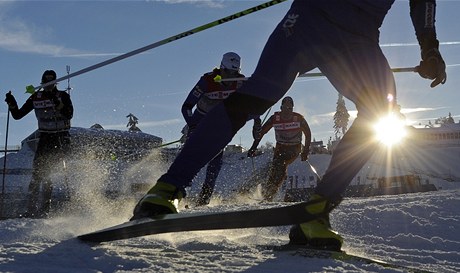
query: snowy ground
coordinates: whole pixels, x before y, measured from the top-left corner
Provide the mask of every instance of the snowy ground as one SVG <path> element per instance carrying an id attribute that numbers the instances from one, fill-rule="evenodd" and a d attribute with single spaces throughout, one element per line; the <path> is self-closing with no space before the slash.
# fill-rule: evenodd
<path id="1" fill-rule="evenodd" d="M 69 184 L 77 188 L 75 203 L 49 219 L 12 219 L 0 221 L 0 272 L 195 272 L 354 272 L 403 272 L 397 270 L 359 263 L 307 258 L 291 253 L 268 250 L 267 246 L 282 245 L 288 242 L 288 227 L 278 227 L 250 229 L 190 232 L 156 235 L 95 245 L 80 242 L 75 236 L 127 221 L 131 214 L 136 199 L 109 201 L 101 193 L 110 172 L 104 172 L 92 161 L 85 162 Z M 344 250 L 351 253 L 434 272 L 460 272 L 460 181 L 449 182 L 441 175 L 445 169 L 425 170 L 425 166 L 416 166 L 429 172 L 430 181 L 445 190 L 432 192 L 401 195 L 346 199 L 331 215 L 332 226 L 345 238 Z M 271 156 L 268 152 L 251 160 L 240 154 L 230 155 L 224 159 L 224 164 L 216 185 L 216 194 L 225 199 L 224 203 L 217 198 L 212 200 L 209 207 L 198 209 L 183 209 L 181 213 L 201 211 L 216 211 L 246 209 L 250 207 L 258 208 L 262 207 L 253 200 L 226 201 L 240 185 L 255 173 L 263 170 Z M 138 164 L 125 175 L 127 181 L 153 182 L 166 168 L 156 160 L 156 154 Z M 9 168 L 24 168 L 31 165 L 31 154 L 21 150 L 7 161 Z M 315 175 L 306 172 L 311 168 L 304 162 L 297 161 L 290 166 L 290 174 L 308 178 Z M 330 155 L 311 155 L 310 162 L 321 175 L 327 167 Z M 447 171 L 457 177 L 458 162 L 456 158 L 447 160 L 449 164 Z M 201 171 L 190 191 L 190 196 L 200 190 L 203 173 Z M 30 178 L 12 174 L 7 180 L 15 178 L 13 185 L 30 182 Z M 445 153 L 439 153 L 429 162 L 439 162 L 430 166 L 444 166 Z M 284 202 L 269 205 L 285 206 Z M 282 199 L 281 191 L 278 198 Z"/>
<path id="2" fill-rule="evenodd" d="M 188 272 L 377 272 L 402 272 L 373 265 L 365 265 L 358 262 L 347 262 L 319 259 L 311 259 L 288 253 L 267 250 L 262 247 L 287 243 L 288 227 L 281 227 L 235 230 L 190 232 L 156 235 L 95 245 L 86 244 L 78 241 L 74 236 L 125 221 L 129 217 L 133 203 L 103 203 L 97 208 L 83 212 L 57 216 L 50 219 L 13 219 L 0 221 L 0 272 Z M 332 214 L 332 224 L 345 238 L 344 249 L 349 252 L 434 272 L 460 272 L 460 200 L 460 190 L 446 190 L 434 192 L 367 198 L 346 199 Z M 225 210 L 246 208 L 247 204 L 221 204 L 214 199 L 210 206 L 201 210 Z M 183 212 L 194 211 L 190 209 Z"/>

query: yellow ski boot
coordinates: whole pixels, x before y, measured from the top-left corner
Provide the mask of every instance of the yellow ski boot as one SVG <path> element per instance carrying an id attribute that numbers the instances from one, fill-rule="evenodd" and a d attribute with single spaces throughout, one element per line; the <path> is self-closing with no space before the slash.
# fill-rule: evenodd
<path id="1" fill-rule="evenodd" d="M 328 208 L 328 201 L 321 196 L 316 194 L 310 198 L 310 201 L 323 199 L 325 200 L 306 206 L 305 210 L 309 213 L 314 214 L 319 214 L 326 213 L 315 220 L 309 222 L 296 225 L 291 228 L 289 236 L 290 240 L 289 244 L 300 245 L 306 245 L 313 248 L 340 251 L 343 242 L 343 238 L 339 234 L 332 230 L 329 220 L 329 212 L 325 213 Z"/>
<path id="2" fill-rule="evenodd" d="M 178 213 L 177 206 L 179 202 L 184 196 L 185 194 L 175 186 L 171 184 L 158 181 L 147 193 L 138 203 L 134 209 L 133 216 L 130 220 L 134 220 L 142 218 L 165 214 L 171 214 Z"/>

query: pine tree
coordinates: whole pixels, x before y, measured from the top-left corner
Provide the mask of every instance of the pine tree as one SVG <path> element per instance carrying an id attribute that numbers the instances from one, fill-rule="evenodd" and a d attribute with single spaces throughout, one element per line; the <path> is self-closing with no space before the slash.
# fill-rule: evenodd
<path id="1" fill-rule="evenodd" d="M 455 123 L 454 119 L 452 117 L 450 112 L 449 111 L 449 116 L 447 117 L 442 117 L 438 118 L 435 120 L 435 124 L 451 124 Z"/>
<path id="2" fill-rule="evenodd" d="M 141 131 L 137 126 L 138 122 L 138 118 L 131 113 L 125 117 L 129 118 L 129 120 L 127 126 L 128 127 L 129 127 L 128 131 L 135 132 L 141 132 Z"/>
<path id="3" fill-rule="evenodd" d="M 335 139 L 337 140 L 341 138 L 340 133 L 342 136 L 346 133 L 349 119 L 350 116 L 347 109 L 345 105 L 345 101 L 343 97 L 343 95 L 339 94 L 337 103 L 336 112 L 334 115 L 334 127 Z"/>

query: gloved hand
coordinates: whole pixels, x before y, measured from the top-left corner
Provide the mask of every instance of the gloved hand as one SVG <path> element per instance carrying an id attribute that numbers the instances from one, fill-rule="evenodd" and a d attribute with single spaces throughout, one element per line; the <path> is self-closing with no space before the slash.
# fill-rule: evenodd
<path id="1" fill-rule="evenodd" d="M 60 99 L 56 96 L 53 96 L 51 100 L 52 100 L 56 110 L 61 110 L 64 106 L 64 105 Z"/>
<path id="2" fill-rule="evenodd" d="M 447 76 L 446 73 L 446 66 L 444 61 L 438 49 L 437 48 L 433 48 L 428 50 L 422 50 L 422 60 L 419 66 L 417 66 L 417 71 L 421 77 L 429 79 L 434 80 L 430 85 L 432 88 L 440 84 L 445 84 Z"/>
<path id="3" fill-rule="evenodd" d="M 247 157 L 252 157 L 256 156 L 257 148 L 258 144 L 259 146 L 260 140 L 261 139 L 255 139 L 250 149 L 248 150 Z"/>
<path id="4" fill-rule="evenodd" d="M 304 148 L 300 155 L 301 157 L 301 161 L 305 161 L 308 160 L 309 154 L 309 149 L 305 148 Z"/>
<path id="5" fill-rule="evenodd" d="M 256 156 L 257 148 L 251 148 L 248 150 L 247 157 L 252 157 Z"/>
<path id="6" fill-rule="evenodd" d="M 10 90 L 7 94 L 6 92 L 5 99 L 5 101 L 8 105 L 9 108 L 15 108 L 17 107 L 17 103 L 14 96 L 12 94 Z"/>

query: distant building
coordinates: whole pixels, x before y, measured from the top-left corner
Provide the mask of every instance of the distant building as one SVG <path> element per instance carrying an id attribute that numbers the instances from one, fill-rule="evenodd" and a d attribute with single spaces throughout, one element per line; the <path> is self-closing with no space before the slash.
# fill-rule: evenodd
<path id="1" fill-rule="evenodd" d="M 326 154 L 330 152 L 327 150 L 325 144 L 324 146 L 322 139 L 321 141 L 312 141 L 310 145 L 310 150 L 311 154 Z"/>
<path id="2" fill-rule="evenodd" d="M 227 145 L 225 149 L 225 152 L 229 152 L 240 153 L 244 152 L 246 150 L 240 145 Z"/>
<path id="3" fill-rule="evenodd" d="M 407 140 L 411 141 L 412 140 L 417 144 L 425 145 L 448 146 L 460 146 L 460 123 L 448 123 L 444 124 L 440 124 L 439 126 L 427 126 L 424 128 L 418 128 L 410 127 L 408 136 Z"/>

